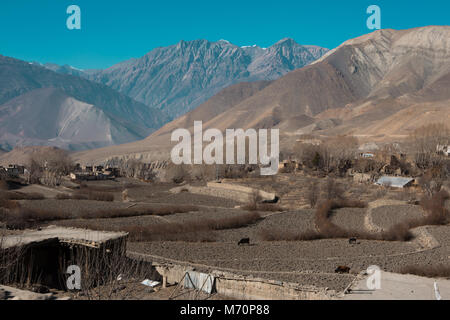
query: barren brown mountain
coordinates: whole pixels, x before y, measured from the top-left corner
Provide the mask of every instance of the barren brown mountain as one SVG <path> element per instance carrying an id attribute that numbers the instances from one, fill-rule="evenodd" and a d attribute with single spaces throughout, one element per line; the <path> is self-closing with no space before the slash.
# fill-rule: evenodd
<path id="1" fill-rule="evenodd" d="M 450 121 L 450 26 L 432 26 L 406 30 L 382 30 L 347 41 L 311 65 L 294 71 L 273 82 L 242 83 L 224 90 L 192 112 L 168 124 L 144 140 L 128 144 L 78 153 L 75 159 L 85 162 L 99 162 L 114 156 L 127 157 L 139 157 L 147 160 L 167 158 L 170 150 L 170 134 L 175 128 L 191 128 L 194 120 L 202 120 L 204 128 L 280 128 L 282 148 L 288 148 L 300 135 L 312 133 L 320 135 L 352 134 L 364 141 L 389 141 L 401 139 L 418 127 L 428 123 Z"/>

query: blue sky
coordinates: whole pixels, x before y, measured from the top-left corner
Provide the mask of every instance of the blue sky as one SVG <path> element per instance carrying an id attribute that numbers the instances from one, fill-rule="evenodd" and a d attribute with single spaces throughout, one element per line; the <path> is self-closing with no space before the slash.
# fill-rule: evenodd
<path id="1" fill-rule="evenodd" d="M 409 0 L 356 0 L 328 1 L 278 0 L 274 1 L 258 0 L 175 0 L 171 1 L 135 0 L 0 0 L 0 54 L 15 57 L 23 60 L 67 64 L 80 68 L 106 68 L 118 62 L 134 57 L 140 57 L 155 47 L 171 45 L 183 40 L 205 39 L 213 41 L 225 39 L 239 46 L 256 44 L 265 48 L 285 37 L 294 38 L 299 44 L 312 44 L 333 48 L 348 39 L 370 32 L 366 26 L 367 15 L 366 10 L 369 5 L 375 4 L 381 6 L 382 28 L 404 29 L 428 25 L 450 25 L 450 0 L 429 0 L 425 1 Z M 68 30 L 66 26 L 67 6 L 77 4 L 81 8 L 82 30 Z"/>

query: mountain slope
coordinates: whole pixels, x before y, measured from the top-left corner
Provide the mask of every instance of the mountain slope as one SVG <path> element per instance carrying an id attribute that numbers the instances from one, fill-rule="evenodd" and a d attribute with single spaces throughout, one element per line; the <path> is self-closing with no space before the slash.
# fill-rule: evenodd
<path id="1" fill-rule="evenodd" d="M 145 128 L 158 128 L 161 124 L 164 117 L 159 110 L 150 109 L 141 103 L 139 103 L 128 97 L 113 90 L 106 86 L 74 76 L 60 74 L 39 66 L 9 57 L 0 56 L 0 105 L 20 95 L 35 89 L 46 88 L 57 88 L 78 100 L 101 107 L 104 111 L 122 118 L 135 122 Z"/>
<path id="2" fill-rule="evenodd" d="M 200 107 L 201 112 L 193 112 L 166 125 L 143 141 L 112 148 L 106 148 L 76 155 L 80 160 L 99 161 L 112 154 L 126 156 L 136 155 L 148 159 L 168 156 L 171 146 L 170 131 L 180 125 L 187 126 L 186 120 L 203 120 L 203 128 L 217 128 L 223 130 L 227 128 L 280 128 L 282 148 L 290 148 L 300 134 L 311 133 L 321 135 L 354 134 L 364 141 L 382 141 L 401 139 L 417 127 L 430 122 L 449 122 L 450 115 L 450 26 L 432 26 L 406 30 L 381 30 L 346 42 L 310 65 L 292 72 L 272 82 L 260 90 L 255 90 L 249 95 L 222 107 L 223 112 L 217 114 L 213 111 L 217 103 L 214 98 Z M 218 94 L 226 101 L 227 90 Z"/>
<path id="3" fill-rule="evenodd" d="M 427 27 L 402 31 L 382 30 L 347 42 L 319 61 L 301 69 L 291 72 L 207 123 L 205 127 L 215 127 L 221 129 L 228 127 L 234 128 L 284 127 L 284 134 L 293 133 L 302 127 L 292 123 L 289 127 L 284 125 L 294 117 L 305 115 L 323 120 L 319 114 L 328 112 L 330 120 L 333 108 L 347 111 L 347 121 L 353 118 L 365 121 L 355 122 L 353 128 L 364 130 L 364 126 L 387 117 L 412 104 L 430 101 L 444 101 L 450 98 L 450 92 L 446 90 L 450 73 L 450 27 Z M 360 107 L 368 103 L 374 108 L 366 108 L 361 119 Z M 449 119 L 443 108 L 443 120 Z M 336 124 L 345 128 L 345 124 L 337 121 Z"/>
<path id="4" fill-rule="evenodd" d="M 67 95 L 61 89 L 46 88 L 34 90 L 15 98 L 0 106 L 0 145 L 6 149 L 11 149 L 17 145 L 49 145 L 74 150 L 103 147 L 133 141 L 142 134 L 139 128 L 135 128 L 131 123 L 125 126 L 106 113 L 100 108 L 77 100 Z"/>
<path id="5" fill-rule="evenodd" d="M 193 109 L 211 97 L 222 89 L 239 82 L 243 82 L 275 79 L 294 69 L 303 67 L 321 57 L 328 49 L 312 46 L 302 46 L 289 39 L 284 39 L 269 48 L 265 49 L 257 47 L 238 47 L 226 41 L 211 42 L 204 40 L 182 41 L 175 45 L 162 48 L 156 48 L 141 58 L 123 62 L 108 69 L 95 72 L 87 77 L 90 79 L 109 86 L 151 107 L 165 110 L 173 119 Z"/>
<path id="6" fill-rule="evenodd" d="M 166 122 L 167 117 L 159 110 L 153 109 L 105 86 L 76 76 L 59 74 L 40 66 L 0 55 L 0 106 L 2 123 L 0 145 L 10 148 L 22 143 L 27 144 L 37 143 L 41 144 L 63 146 L 70 146 L 75 149 L 110 145 L 134 141 L 143 138 Z M 71 130 L 78 130 L 79 133 L 59 132 L 57 128 L 61 129 L 71 116 L 70 125 Z M 92 128 L 87 128 L 86 123 L 92 124 Z M 89 138 L 89 133 L 97 132 Z M 105 135 L 107 131 L 111 136 Z M 24 131 L 18 130 L 23 127 Z"/>

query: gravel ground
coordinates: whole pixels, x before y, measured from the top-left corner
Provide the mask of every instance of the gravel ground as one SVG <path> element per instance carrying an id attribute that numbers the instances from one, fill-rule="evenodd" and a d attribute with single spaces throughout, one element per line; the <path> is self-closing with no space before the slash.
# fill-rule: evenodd
<path id="1" fill-rule="evenodd" d="M 262 220 L 252 225 L 243 228 L 226 230 L 216 231 L 215 236 L 216 241 L 225 242 L 237 242 L 243 238 L 249 238 L 253 241 L 260 241 L 260 231 L 267 229 L 272 229 L 295 233 L 301 233 L 310 230 L 314 230 L 314 214 L 312 210 L 300 210 L 302 211 L 274 213 L 275 214 L 267 213 L 260 214 L 263 215 L 270 215 Z"/>
<path id="2" fill-rule="evenodd" d="M 341 227 L 348 230 L 364 230 L 365 227 L 364 224 L 365 215 L 367 210 L 366 208 L 342 208 L 333 211 L 332 218 L 331 217 L 332 222 Z"/>
<path id="3" fill-rule="evenodd" d="M 87 222 L 98 228 L 104 228 L 106 229 L 133 226 L 142 226 L 160 224 L 171 222 L 176 223 L 184 223 L 190 221 L 198 221 L 206 218 L 217 219 L 248 213 L 246 211 L 238 210 L 223 209 L 215 208 L 217 209 L 204 210 L 192 212 L 171 214 L 172 215 L 159 216 L 149 215 L 145 216 L 127 217 L 99 219 L 90 219 L 88 220 L 78 219 L 55 221 L 54 224 L 66 226 L 76 225 L 80 223 Z M 140 205 L 133 208 L 146 207 L 145 203 Z M 147 205 L 154 208 L 155 204 L 149 205 Z"/>
<path id="4" fill-rule="evenodd" d="M 413 219 L 420 218 L 424 216 L 424 212 L 420 206 L 412 205 L 396 205 L 394 206 L 383 206 L 376 208 L 372 210 L 372 218 L 374 223 L 384 229 L 388 229 L 392 226 L 408 219 Z"/>
<path id="5" fill-rule="evenodd" d="M 432 236 L 443 246 L 445 246 L 450 247 L 450 225 L 446 225 L 448 226 L 428 226 L 427 229 Z M 450 259 L 450 255 L 448 258 Z"/>
<path id="6" fill-rule="evenodd" d="M 76 227 L 87 223 L 92 226 L 96 228 L 108 230 L 113 229 L 131 226 L 141 226 L 153 224 L 157 224 L 166 223 L 163 217 L 153 216 L 140 216 L 138 217 L 127 217 L 111 219 L 88 219 L 90 220 L 78 219 L 64 220 L 52 222 L 48 224 L 51 224 L 70 227 Z"/>
<path id="7" fill-rule="evenodd" d="M 248 213 L 247 211 L 236 209 L 210 208 L 212 209 L 205 208 L 201 208 L 200 211 L 184 213 L 177 213 L 172 215 L 168 215 L 164 217 L 166 219 L 171 222 L 184 223 L 189 221 L 193 221 L 205 219 L 218 219 L 236 216 Z"/>
<path id="8" fill-rule="evenodd" d="M 160 194 L 156 196 L 151 196 L 145 200 L 146 202 L 157 203 L 183 204 L 200 205 L 206 206 L 217 207 L 234 208 L 242 203 L 229 199 L 210 196 L 206 195 L 194 194 L 187 192 L 182 192 L 176 194 L 168 193 Z"/>
<path id="9" fill-rule="evenodd" d="M 358 245 L 349 245 L 346 240 L 318 240 L 320 241 L 296 242 L 257 242 L 252 245 L 237 247 L 236 243 L 226 243 L 222 242 L 208 243 L 159 242 L 145 243 L 129 243 L 129 250 L 131 251 L 166 257 L 172 259 L 211 266 L 205 269 L 222 268 L 240 274 L 251 274 L 255 276 L 261 276 L 275 280 L 296 282 L 302 284 L 312 284 L 320 287 L 324 286 L 337 290 L 343 290 L 349 283 L 350 277 L 346 275 L 335 275 L 334 270 L 339 265 L 349 265 L 354 273 L 365 269 L 376 262 L 381 266 L 386 265 L 386 261 L 390 259 L 387 255 L 396 255 L 406 252 L 415 252 L 415 246 L 410 243 L 393 242 L 363 241 Z"/>
<path id="10" fill-rule="evenodd" d="M 262 242 L 257 234 L 263 229 L 276 229 L 288 232 L 299 232 L 314 229 L 314 211 L 305 209 L 278 213 L 263 212 L 265 218 L 252 225 L 236 229 L 215 231 L 211 231 L 216 241 L 211 243 L 159 242 L 128 243 L 129 250 L 186 262 L 203 265 L 195 268 L 200 270 L 225 269 L 234 273 L 329 288 L 342 291 L 353 279 L 352 275 L 338 275 L 333 272 L 338 265 L 345 265 L 351 267 L 351 273 L 361 272 L 371 265 L 376 265 L 386 271 L 397 272 L 402 268 L 409 265 L 435 265 L 448 264 L 450 255 L 450 226 L 431 226 L 426 229 L 442 244 L 435 249 L 419 252 L 416 242 L 391 242 L 362 240 L 358 245 L 350 245 L 347 239 L 334 239 L 311 241 L 283 242 Z M 169 191 L 173 184 L 142 184 L 128 188 L 130 199 L 152 203 L 185 204 L 205 205 L 199 212 L 182 213 L 160 217 L 150 216 L 89 220 L 89 222 L 105 228 L 138 225 L 159 224 L 168 222 L 181 222 L 209 218 L 221 218 L 246 213 L 242 210 L 231 208 L 238 204 L 227 199 L 186 193 L 172 194 Z M 132 203 L 70 200 L 49 200 L 21 201 L 22 206 L 31 208 L 59 210 L 73 213 L 129 207 Z M 387 205 L 373 210 L 373 222 L 381 227 L 386 228 L 405 219 L 422 217 L 424 213 L 419 206 L 407 205 Z M 367 209 L 349 208 L 336 209 L 332 217 L 334 223 L 349 229 L 357 229 L 364 228 L 364 216 Z M 291 189 L 303 181 L 305 177 L 295 177 L 289 178 L 280 176 L 272 186 L 270 178 L 260 178 L 247 181 L 252 186 L 271 191 L 282 191 L 283 185 Z M 237 246 L 237 241 L 247 237 L 251 238 L 251 246 Z M 68 225 L 85 220 L 57 221 L 61 225 Z M 118 185 L 113 182 L 106 182 L 104 188 Z"/>

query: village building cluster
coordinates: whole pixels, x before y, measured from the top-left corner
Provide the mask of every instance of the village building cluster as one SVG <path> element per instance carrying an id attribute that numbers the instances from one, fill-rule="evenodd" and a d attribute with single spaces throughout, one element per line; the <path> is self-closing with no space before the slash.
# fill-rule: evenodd
<path id="1" fill-rule="evenodd" d="M 17 178 L 21 175 L 25 174 L 26 173 L 26 169 L 25 166 L 19 165 L 11 164 L 6 167 L 0 166 L 0 176 L 3 176 L 9 178 Z"/>
<path id="2" fill-rule="evenodd" d="M 74 171 L 70 175 L 71 180 L 81 181 L 100 180 L 104 180 L 113 179 L 120 176 L 120 169 L 115 167 L 93 166 L 81 166 L 80 164 L 76 164 Z"/>

